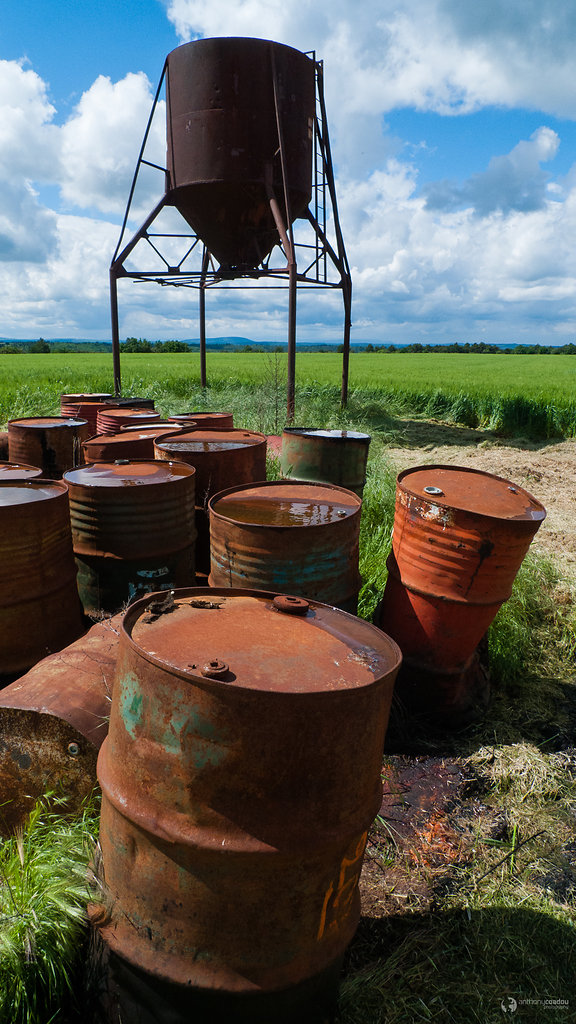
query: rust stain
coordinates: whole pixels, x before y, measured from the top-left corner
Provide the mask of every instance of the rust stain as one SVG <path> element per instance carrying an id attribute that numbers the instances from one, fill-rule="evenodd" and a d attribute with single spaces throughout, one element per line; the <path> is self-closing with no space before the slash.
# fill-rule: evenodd
<path id="1" fill-rule="evenodd" d="M 104 872 L 110 891 L 111 919 L 102 932 L 110 947 L 138 967 L 175 983 L 227 992 L 274 992 L 316 976 L 339 958 L 355 929 L 359 914 L 358 882 L 367 830 L 381 803 L 381 756 L 400 650 L 373 625 L 317 601 L 303 602 L 305 614 L 292 615 L 277 592 L 200 588 L 174 592 L 175 610 L 150 622 L 147 610 L 158 594 L 130 606 L 123 621 L 109 733 L 99 756 L 98 773 L 103 792 L 101 837 Z M 366 654 L 361 660 L 347 660 L 347 652 Z"/>

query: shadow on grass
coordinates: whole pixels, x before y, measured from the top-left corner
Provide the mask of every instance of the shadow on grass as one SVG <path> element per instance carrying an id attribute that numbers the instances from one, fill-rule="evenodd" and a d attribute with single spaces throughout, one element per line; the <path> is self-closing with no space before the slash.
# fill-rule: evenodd
<path id="1" fill-rule="evenodd" d="M 505 906 L 476 909 L 466 909 L 421 915 L 417 913 L 388 917 L 362 917 L 357 933 L 347 952 L 343 979 L 341 985 L 338 1024 L 403 1024 L 407 1022 L 432 1020 L 441 1024 L 492 1024 L 509 1018 L 517 1022 L 573 1021 L 576 1013 L 576 930 L 546 912 Z"/>
<path id="2" fill-rule="evenodd" d="M 401 416 L 390 416 L 387 421 L 387 444 L 408 448 L 443 447 L 459 447 L 483 444 L 505 447 L 525 451 L 539 451 L 555 446 L 563 440 L 561 437 L 544 440 L 534 440 L 519 436 L 507 436 L 489 429 L 476 429 L 462 425 L 424 418 L 405 418 Z"/>
<path id="3" fill-rule="evenodd" d="M 528 675 L 519 683 L 505 686 L 493 684 L 491 697 L 487 707 L 478 707 L 467 723 L 459 725 L 405 708 L 398 699 L 394 697 L 384 753 L 398 753 L 414 756 L 426 754 L 467 757 L 482 746 L 498 744 L 532 743 L 547 753 L 563 750 L 576 745 L 576 687 L 571 680 L 549 679 Z"/>

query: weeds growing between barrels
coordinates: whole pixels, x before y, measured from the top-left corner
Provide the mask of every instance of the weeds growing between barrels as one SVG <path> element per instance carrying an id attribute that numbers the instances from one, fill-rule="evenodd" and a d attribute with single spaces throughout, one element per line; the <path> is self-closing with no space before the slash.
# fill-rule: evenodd
<path id="1" fill-rule="evenodd" d="M 447 737 L 396 714 L 382 773 L 387 784 L 404 771 L 439 766 L 459 781 L 448 803 L 433 805 L 408 841 L 392 816 L 378 816 L 371 831 L 362 886 L 364 906 L 360 928 L 348 952 L 340 997 L 338 1024 L 405 1024 L 412 1021 L 497 1023 L 515 1005 L 521 1021 L 570 1021 L 576 1009 L 576 814 L 576 622 L 573 581 L 564 578 L 560 563 L 529 555 L 518 576 L 512 598 L 501 610 L 487 637 L 493 684 L 492 702 L 480 721 Z M 353 356 L 350 400 L 346 411 L 339 409 L 339 356 L 323 355 L 298 357 L 297 417 L 300 424 L 361 429 L 373 434 L 362 521 L 360 614 L 369 619 L 384 589 L 393 518 L 396 473 L 387 457 L 387 443 L 402 436 L 401 408 L 547 438 L 549 431 L 576 435 L 572 390 L 576 364 L 569 356 Z M 83 875 L 97 830 L 97 814 L 54 825 L 42 810 L 34 815 L 28 830 L 0 849 L 0 1024 L 70 1024 L 86 1014 L 60 993 L 82 989 Z M 164 414 L 195 408 L 231 410 L 237 425 L 279 434 L 285 420 L 283 357 L 209 353 L 210 390 L 199 388 L 197 355 L 123 356 L 124 393 L 151 396 Z M 109 356 L 2 356 L 1 418 L 58 411 L 60 392 L 111 389 Z M 277 459 L 269 459 L 269 476 L 278 475 Z M 525 366 L 531 386 L 520 375 Z"/>

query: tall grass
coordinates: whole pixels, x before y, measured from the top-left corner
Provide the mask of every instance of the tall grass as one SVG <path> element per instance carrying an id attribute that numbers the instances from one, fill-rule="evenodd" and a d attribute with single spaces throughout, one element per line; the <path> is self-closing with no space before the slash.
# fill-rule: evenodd
<path id="1" fill-rule="evenodd" d="M 65 818 L 47 810 L 47 803 L 40 802 L 36 805 L 23 829 L 0 847 L 0 1024 L 47 1024 L 50 1020 L 64 1020 L 61 1011 L 75 1005 L 75 986 L 85 933 L 87 900 L 89 895 L 87 878 L 88 862 L 94 848 L 94 836 L 97 826 L 97 808 L 93 802 L 76 818 Z"/>
<path id="2" fill-rule="evenodd" d="M 576 358 L 572 356 L 515 356 L 430 354 L 356 355 L 351 358 L 349 403 L 345 413 L 339 412 L 341 357 L 335 354 L 299 353 L 297 358 L 296 417 L 300 425 L 316 425 L 328 415 L 334 425 L 346 425 L 353 419 L 377 424 L 390 411 L 414 413 L 499 432 L 541 438 L 576 436 Z M 220 352 L 208 354 L 209 389 L 200 388 L 198 354 L 135 355 L 129 353 L 122 356 L 123 394 L 145 394 L 155 399 L 160 410 L 169 413 L 186 408 L 226 408 L 254 422 L 244 422 L 245 427 L 259 423 L 274 434 L 285 421 L 285 356 Z M 57 412 L 61 392 L 113 390 L 111 355 L 73 354 L 65 355 L 0 355 L 0 424 L 14 416 Z"/>
<path id="3" fill-rule="evenodd" d="M 381 449 L 376 448 L 369 459 L 366 484 L 364 489 L 360 536 L 360 574 L 363 582 L 359 594 L 358 615 L 370 620 L 383 594 L 387 577 L 386 560 L 391 549 L 396 487 L 396 472 Z"/>

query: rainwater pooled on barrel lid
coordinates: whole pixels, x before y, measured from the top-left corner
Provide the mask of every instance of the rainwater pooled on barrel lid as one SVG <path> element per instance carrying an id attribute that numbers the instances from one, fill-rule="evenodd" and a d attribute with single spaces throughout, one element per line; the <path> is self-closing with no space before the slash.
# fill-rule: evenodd
<path id="1" fill-rule="evenodd" d="M 9 420 L 9 426 L 16 426 L 30 428 L 37 428 L 43 430 L 47 428 L 64 428 L 74 426 L 86 426 L 88 421 L 82 418 L 59 416 L 47 417 L 32 417 Z"/>
<path id="2" fill-rule="evenodd" d="M 175 454 L 181 453 L 208 453 L 239 449 L 252 445 L 261 444 L 266 438 L 260 433 L 231 428 L 233 429 L 227 430 L 208 429 L 185 431 L 178 434 L 173 438 L 166 438 L 157 442 L 157 447 Z"/>
<path id="3" fill-rule="evenodd" d="M 0 480 L 0 507 L 12 507 L 16 505 L 43 501 L 58 497 L 67 492 L 65 486 L 59 482 L 39 479 L 41 480 L 9 480 L 5 482 Z"/>
<path id="4" fill-rule="evenodd" d="M 236 522 L 255 525 L 285 527 L 304 526 L 319 526 L 344 520 L 358 512 L 361 506 L 361 499 L 353 493 L 341 488 L 313 483 L 287 482 L 270 482 L 232 489 L 213 498 L 210 503 L 210 509 L 214 513 Z"/>
<path id="5" fill-rule="evenodd" d="M 193 475 L 194 471 L 193 467 L 179 462 L 148 460 L 117 460 L 113 462 L 95 462 L 64 473 L 64 480 L 72 486 L 87 487 L 112 487 L 143 486 L 169 483 L 176 480 Z"/>

